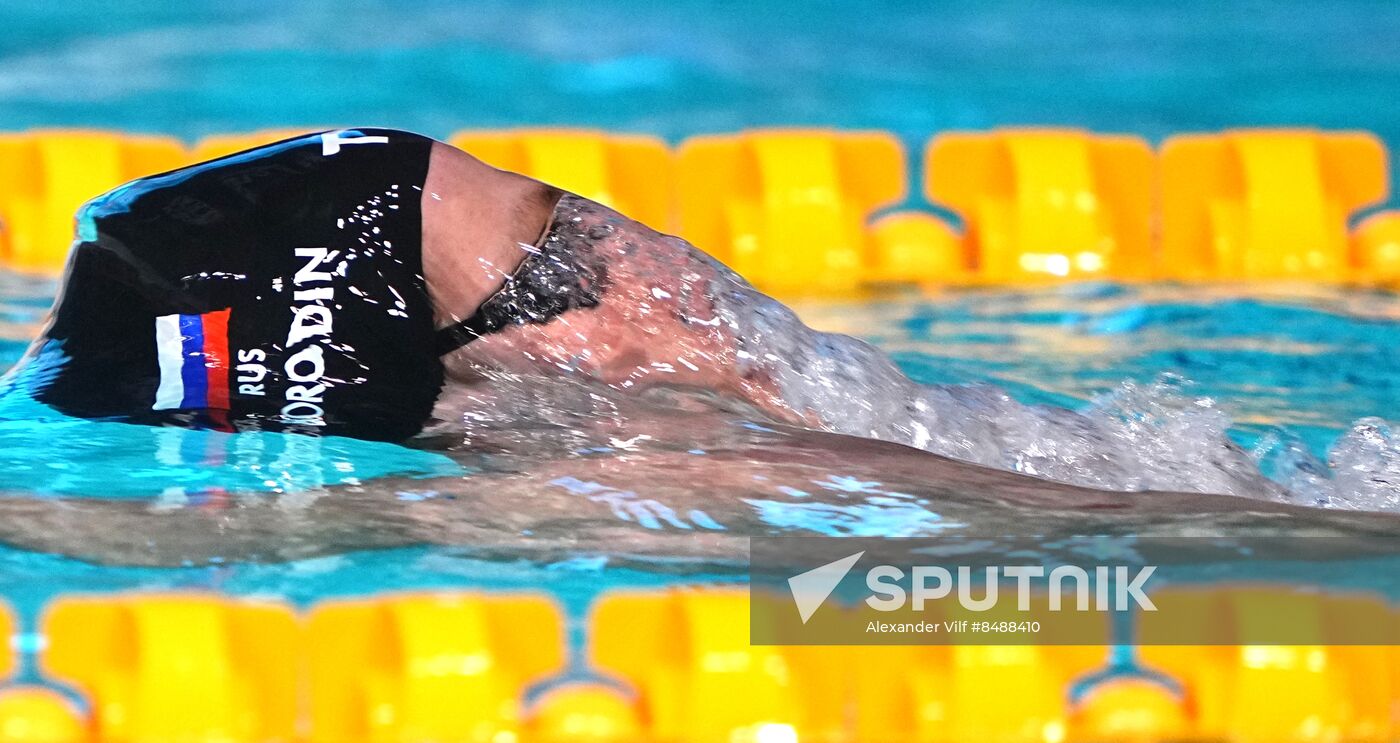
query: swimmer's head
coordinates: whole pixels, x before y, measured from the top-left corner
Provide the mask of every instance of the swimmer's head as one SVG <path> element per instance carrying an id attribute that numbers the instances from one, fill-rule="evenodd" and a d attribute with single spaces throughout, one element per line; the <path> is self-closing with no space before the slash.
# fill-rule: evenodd
<path id="1" fill-rule="evenodd" d="M 98 212 L 74 249 L 51 320 L 26 363 L 29 387 L 40 401 L 79 417 L 236 430 L 259 428 L 397 440 L 414 435 L 429 416 L 443 380 L 442 364 L 434 350 L 433 308 L 422 282 L 420 201 L 414 187 L 426 178 L 431 139 L 389 130 L 354 130 L 295 138 L 231 157 L 135 181 L 122 188 L 122 208 Z M 196 212 L 180 207 L 194 202 L 204 206 Z"/>

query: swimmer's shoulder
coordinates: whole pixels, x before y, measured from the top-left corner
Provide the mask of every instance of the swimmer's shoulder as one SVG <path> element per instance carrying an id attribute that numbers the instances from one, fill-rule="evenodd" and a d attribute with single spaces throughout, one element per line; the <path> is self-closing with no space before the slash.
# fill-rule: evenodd
<path id="1" fill-rule="evenodd" d="M 464 230 L 471 231 L 467 222 L 482 220 L 500 225 L 508 214 L 508 221 L 541 226 L 548 218 L 561 193 L 559 189 L 518 173 L 494 167 L 462 149 L 433 139 L 429 163 L 429 171 L 424 187 L 424 229 L 436 227 L 461 235 Z"/>
<path id="2" fill-rule="evenodd" d="M 499 289 L 504 276 L 512 274 L 525 254 L 519 246 L 537 244 L 550 221 L 560 191 L 529 177 L 493 167 L 459 148 L 434 141 L 421 200 L 424 273 L 443 324 L 469 318 L 486 298 Z"/>

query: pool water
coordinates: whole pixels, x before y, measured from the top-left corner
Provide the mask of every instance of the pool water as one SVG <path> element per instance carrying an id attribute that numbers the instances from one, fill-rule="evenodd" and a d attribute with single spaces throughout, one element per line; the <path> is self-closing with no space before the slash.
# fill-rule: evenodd
<path id="1" fill-rule="evenodd" d="M 1299 442 L 1313 455 L 1322 458 L 1343 430 L 1359 419 L 1385 415 L 1400 403 L 1400 299 L 1391 293 L 1311 286 L 1235 287 L 1122 286 L 1109 284 L 1085 284 L 1048 290 L 951 292 L 925 300 L 872 302 L 864 304 L 798 304 L 808 323 L 865 338 L 894 356 L 905 373 L 924 383 L 992 382 L 1025 402 L 1077 408 L 1129 381 L 1147 385 L 1167 373 L 1182 377 L 1181 393 L 1212 398 L 1231 420 L 1233 438 L 1265 457 L 1275 443 Z"/>
<path id="2" fill-rule="evenodd" d="M 1387 294 L 1300 287 L 1259 289 L 1081 285 L 1032 291 L 974 291 L 799 305 L 805 321 L 872 341 L 919 383 L 994 383 L 1022 403 L 1180 413 L 1202 409 L 1299 503 L 1332 505 L 1331 511 L 1290 511 L 1282 527 L 1237 502 L 1099 494 L 1048 485 L 1029 495 L 1020 484 L 898 452 L 776 429 L 745 413 L 688 406 L 683 417 L 640 408 L 624 431 L 554 420 L 502 432 L 493 454 L 458 445 L 408 447 L 268 434 L 246 437 L 67 420 L 12 394 L 0 404 L 0 590 L 28 618 L 57 593 L 135 588 L 210 588 L 241 595 L 275 595 L 303 605 L 328 596 L 428 587 L 524 588 L 551 591 L 577 619 L 601 589 L 741 577 L 743 537 L 750 534 L 927 535 L 951 528 L 1140 531 L 1180 528 L 1394 530 L 1389 520 L 1350 515 L 1335 506 L 1400 507 L 1400 449 L 1381 423 L 1400 399 L 1400 299 Z M 578 3 L 453 2 L 192 0 L 184 3 L 7 0 L 0 16 L 0 128 L 90 126 L 193 137 L 271 127 L 374 123 L 443 136 L 461 129 L 568 124 L 656 134 L 669 139 L 756 126 L 815 125 L 892 130 L 915 152 L 936 131 L 1030 123 L 1138 133 L 1156 142 L 1175 132 L 1266 124 L 1368 129 L 1400 144 L 1400 3 L 1354 0 L 1327 3 L 913 2 L 656 3 L 630 0 Z M 0 369 L 18 360 L 52 299 L 53 282 L 0 274 Z M 1132 502 L 1120 520 L 1093 507 Z"/>
<path id="3" fill-rule="evenodd" d="M 579 125 L 658 134 L 669 139 L 754 126 L 826 125 L 885 129 L 917 146 L 938 130 L 1020 124 L 1068 125 L 1141 134 L 1155 141 L 1175 132 L 1268 124 L 1367 129 L 1400 143 L 1400 47 L 1400 6 L 1385 0 L 1338 0 L 1326 3 L 1074 0 L 1053 3 L 893 0 L 777 0 L 761 3 L 623 0 L 584 3 L 445 0 L 269 3 L 252 0 L 133 1 L 116 7 L 96 1 L 8 0 L 0 15 L 0 130 L 44 126 L 97 126 L 193 137 L 268 127 L 335 125 L 392 125 L 443 137 L 456 129 L 548 125 Z"/>
<path id="4" fill-rule="evenodd" d="M 1250 501 L 1228 499 L 1175 521 L 1150 505 L 1120 521 L 1102 520 L 1093 507 L 1131 495 L 1045 487 L 1044 500 L 1020 504 L 978 499 L 963 473 L 927 468 L 927 456 L 901 448 L 841 455 L 848 444 L 799 439 L 741 412 L 634 414 L 621 429 L 521 425 L 489 456 L 458 445 L 396 445 L 267 433 L 237 435 L 68 419 L 17 394 L 0 397 L 0 492 L 0 591 L 28 614 L 59 592 L 132 588 L 200 587 L 247 595 L 274 595 L 305 604 L 329 596 L 408 588 L 463 586 L 549 589 L 580 618 L 592 597 L 611 586 L 742 578 L 744 537 L 755 534 L 929 535 L 953 528 L 1015 531 L 1028 512 L 1042 531 L 1089 529 L 1135 533 L 1208 522 L 1243 534 L 1253 527 Z M 1233 422 L 1229 431 L 1277 479 L 1296 477 L 1300 456 L 1327 477 L 1324 460 L 1357 419 L 1394 408 L 1399 394 L 1400 297 L 1298 286 L 1266 294 L 1241 288 L 1134 287 L 1102 284 L 1019 291 L 968 290 L 863 301 L 805 301 L 796 306 L 805 320 L 822 329 L 857 334 L 893 355 L 903 371 L 922 383 L 993 383 L 1022 402 L 1082 409 L 1127 384 L 1152 389 L 1165 371 L 1180 376 L 1162 394 L 1187 401 L 1204 397 Z M 53 282 L 4 276 L 0 359 L 15 361 L 44 318 Z M 1394 443 L 1370 453 L 1372 472 L 1394 472 Z M 1352 521 L 1300 520 L 1308 528 L 1356 529 L 1368 516 Z M 584 502 L 597 513 L 559 517 Z M 676 477 L 688 465 L 701 480 Z"/>

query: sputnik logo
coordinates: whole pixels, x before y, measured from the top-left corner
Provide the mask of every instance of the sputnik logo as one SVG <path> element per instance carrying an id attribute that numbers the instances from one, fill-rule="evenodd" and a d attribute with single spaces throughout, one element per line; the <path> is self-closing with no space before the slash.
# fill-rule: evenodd
<path id="1" fill-rule="evenodd" d="M 821 606 L 863 555 L 865 551 L 861 551 L 789 578 L 788 583 L 802 622 L 805 625 L 811 617 Z"/>

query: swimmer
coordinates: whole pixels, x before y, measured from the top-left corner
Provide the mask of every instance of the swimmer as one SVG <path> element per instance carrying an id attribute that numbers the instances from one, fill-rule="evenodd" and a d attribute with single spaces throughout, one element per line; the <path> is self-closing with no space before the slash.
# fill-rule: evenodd
<path id="1" fill-rule="evenodd" d="M 409 439 L 433 421 L 434 406 L 447 379 L 468 383 L 492 372 L 575 374 L 620 390 L 643 389 L 660 383 L 732 394 L 788 422 L 821 423 L 786 398 L 757 355 L 764 334 L 785 308 L 746 301 L 759 296 L 741 278 L 678 238 L 668 237 L 597 203 L 513 173 L 493 169 L 457 148 L 412 133 L 381 129 L 350 129 L 311 134 L 128 183 L 86 204 L 78 216 L 77 240 L 52 317 L 19 371 L 41 401 L 73 416 L 230 430 L 271 429 L 385 440 Z"/>
<path id="2" fill-rule="evenodd" d="M 482 416 L 493 380 L 562 376 L 626 393 L 664 388 L 698 390 L 724 401 L 739 401 L 780 423 L 897 443 L 960 460 L 1073 484 L 1120 490 L 1179 490 L 1283 498 L 1242 449 L 1222 434 L 1189 451 L 1155 445 L 1156 437 L 1122 429 L 1124 417 L 1022 405 L 996 389 L 923 386 L 905 377 L 888 357 L 858 339 L 810 330 L 789 308 L 763 295 L 706 253 L 587 199 L 484 164 L 461 150 L 416 134 L 380 128 L 314 133 L 126 184 L 88 203 L 78 212 L 76 245 L 49 324 L 10 378 L 56 409 L 79 417 L 238 431 L 264 429 L 404 442 L 429 428 L 458 433 Z"/>

